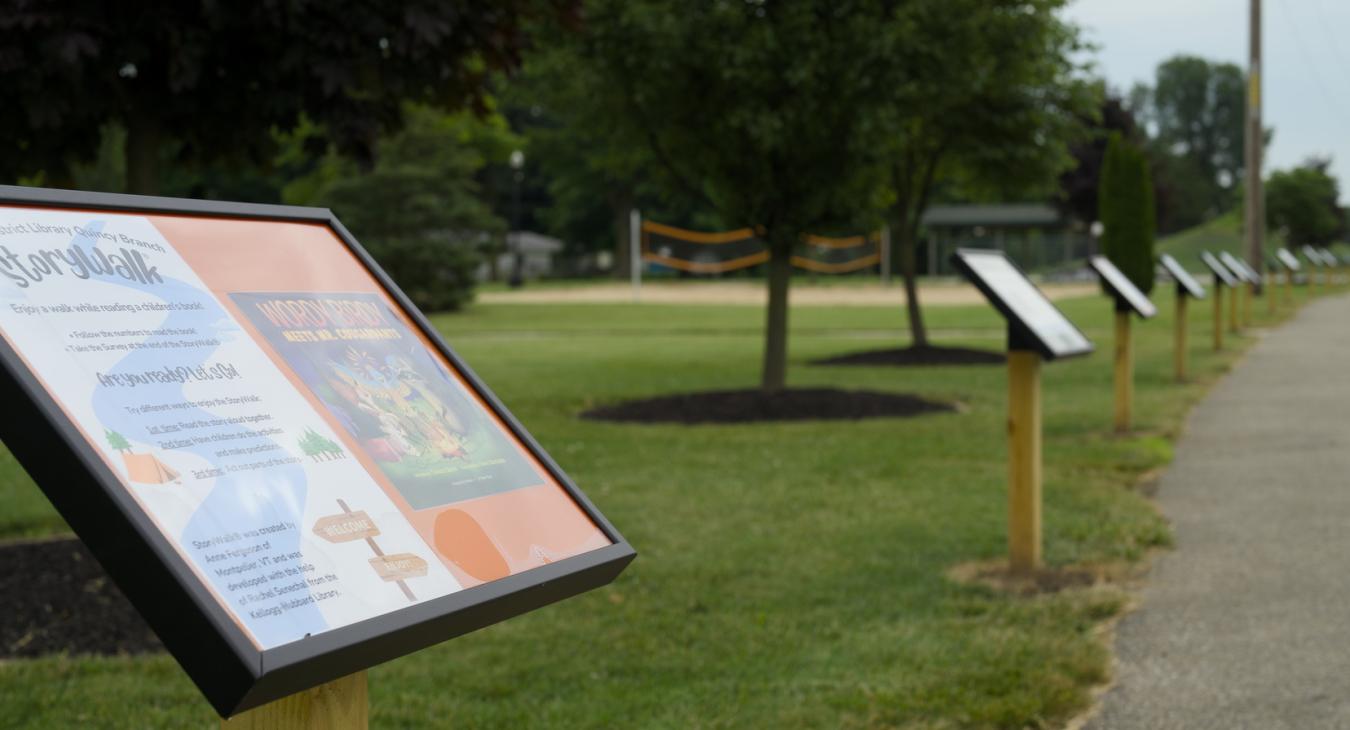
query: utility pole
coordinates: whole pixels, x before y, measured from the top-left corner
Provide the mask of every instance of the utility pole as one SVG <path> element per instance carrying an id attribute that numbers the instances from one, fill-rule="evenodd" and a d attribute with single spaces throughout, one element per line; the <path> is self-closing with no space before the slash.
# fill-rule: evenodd
<path id="1" fill-rule="evenodd" d="M 1263 132 L 1261 117 L 1261 0 L 1250 0 L 1248 84 L 1245 129 L 1245 220 L 1246 252 L 1249 265 L 1258 272 L 1266 271 L 1263 243 L 1265 228 L 1265 216 L 1262 174 Z"/>

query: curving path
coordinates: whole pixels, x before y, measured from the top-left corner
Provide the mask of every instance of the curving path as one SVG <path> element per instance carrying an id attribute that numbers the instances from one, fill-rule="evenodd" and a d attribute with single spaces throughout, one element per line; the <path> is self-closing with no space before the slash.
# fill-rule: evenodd
<path id="1" fill-rule="evenodd" d="M 1099 713 L 1084 726 L 1090 730 L 1350 728 L 1350 483 L 1350 297 L 1341 296 L 1312 303 L 1287 324 L 1265 336 L 1195 410 L 1157 494 L 1158 505 L 1175 526 L 1176 549 L 1157 560 L 1138 609 L 1118 626 L 1116 684 L 1105 696 Z"/>

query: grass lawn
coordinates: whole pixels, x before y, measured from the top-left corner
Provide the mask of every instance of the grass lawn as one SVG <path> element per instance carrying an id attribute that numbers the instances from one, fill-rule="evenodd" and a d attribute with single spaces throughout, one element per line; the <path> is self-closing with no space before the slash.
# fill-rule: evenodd
<path id="1" fill-rule="evenodd" d="M 640 557 L 614 585 L 376 668 L 371 673 L 372 726 L 382 728 L 739 728 L 814 727 L 1015 728 L 1051 726 L 1087 705 L 1089 687 L 1107 678 L 1110 655 L 1095 630 L 1125 604 L 1124 591 L 1107 588 L 1022 599 L 950 581 L 945 573 L 958 563 L 999 558 L 1005 552 L 1005 368 L 999 367 L 898 369 L 808 366 L 806 360 L 901 343 L 902 314 L 894 309 L 804 307 L 793 312 L 791 384 L 906 391 L 963 403 L 962 412 L 913 419 L 698 427 L 617 425 L 580 421 L 575 414 L 596 403 L 682 391 L 750 386 L 757 380 L 762 311 L 755 307 L 495 305 L 434 319 L 440 329 L 637 548 Z M 1045 551 L 1050 564 L 1135 562 L 1170 540 L 1167 526 L 1134 487 L 1142 475 L 1167 463 L 1185 413 L 1251 340 L 1234 338 L 1224 354 L 1209 351 L 1209 303 L 1192 306 L 1192 384 L 1178 385 L 1171 380 L 1172 294 L 1159 288 L 1160 317 L 1136 326 L 1136 433 L 1124 438 L 1111 435 L 1110 303 L 1100 296 L 1061 304 L 1097 344 L 1097 354 L 1045 367 Z M 215 716 L 171 659 L 57 657 L 0 664 L 0 717 L 6 727 L 214 728 Z M 63 524 L 7 454 L 0 461 L 0 537 L 60 532 Z M 1004 326 L 989 307 L 934 308 L 928 316 L 939 343 L 1002 348 Z"/>

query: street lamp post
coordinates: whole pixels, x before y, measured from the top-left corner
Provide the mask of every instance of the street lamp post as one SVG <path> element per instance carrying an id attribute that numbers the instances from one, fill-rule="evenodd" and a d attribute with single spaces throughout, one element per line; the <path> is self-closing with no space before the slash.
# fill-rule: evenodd
<path id="1" fill-rule="evenodd" d="M 524 265 L 524 255 L 520 245 L 519 233 L 521 210 L 521 190 L 523 178 L 523 168 L 525 161 L 525 156 L 522 150 L 515 150 L 510 154 L 509 163 L 513 173 L 513 199 L 511 219 L 510 246 L 513 253 L 513 269 L 508 283 L 511 288 L 518 288 L 523 285 Z"/>

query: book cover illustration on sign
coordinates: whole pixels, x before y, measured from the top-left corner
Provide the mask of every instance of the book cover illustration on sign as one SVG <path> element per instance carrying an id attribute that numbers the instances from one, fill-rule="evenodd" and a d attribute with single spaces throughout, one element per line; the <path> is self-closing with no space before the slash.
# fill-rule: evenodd
<path id="1" fill-rule="evenodd" d="M 467 393 L 377 296 L 368 294 L 232 293 L 231 298 L 279 355 L 413 508 L 420 510 L 541 483 L 540 474 L 484 418 Z"/>

